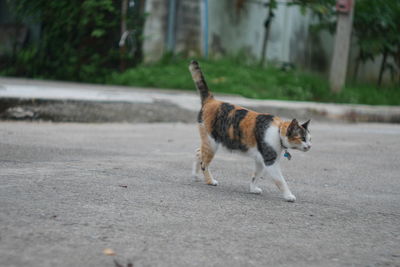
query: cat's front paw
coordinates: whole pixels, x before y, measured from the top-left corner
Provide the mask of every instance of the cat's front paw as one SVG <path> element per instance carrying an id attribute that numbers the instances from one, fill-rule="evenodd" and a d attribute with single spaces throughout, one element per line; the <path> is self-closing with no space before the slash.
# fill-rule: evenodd
<path id="1" fill-rule="evenodd" d="M 217 186 L 218 185 L 218 181 L 214 179 L 211 180 L 211 181 L 207 183 L 208 185 Z"/>
<path id="2" fill-rule="evenodd" d="M 256 194 L 260 194 L 262 193 L 262 189 L 256 186 L 250 186 L 250 193 Z"/>
<path id="3" fill-rule="evenodd" d="M 289 202 L 294 202 L 296 201 L 296 197 L 291 193 L 287 194 L 285 194 L 284 197 L 285 200 Z"/>

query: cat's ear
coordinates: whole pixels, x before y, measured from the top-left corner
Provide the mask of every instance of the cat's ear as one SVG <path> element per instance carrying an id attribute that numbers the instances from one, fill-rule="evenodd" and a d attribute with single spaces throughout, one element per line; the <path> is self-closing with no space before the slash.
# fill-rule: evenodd
<path id="1" fill-rule="evenodd" d="M 308 126 L 310 122 L 310 120 L 307 121 L 301 125 L 304 129 L 308 130 Z"/>
<path id="2" fill-rule="evenodd" d="M 298 127 L 299 125 L 297 120 L 295 119 L 293 119 L 288 127 L 287 132 L 287 136 L 293 136 L 295 132 L 295 131 Z"/>

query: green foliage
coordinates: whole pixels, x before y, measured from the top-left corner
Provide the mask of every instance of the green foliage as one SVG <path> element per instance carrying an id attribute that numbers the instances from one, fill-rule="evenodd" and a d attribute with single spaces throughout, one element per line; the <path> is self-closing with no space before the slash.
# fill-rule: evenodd
<path id="1" fill-rule="evenodd" d="M 395 58 L 399 57 L 400 49 L 400 1 L 396 0 L 375 1 L 367 0 L 360 0 L 356 2 L 356 7 L 354 19 L 354 33 L 357 38 L 358 45 L 360 49 L 359 60 L 364 63 L 369 60 L 373 60 L 377 56 L 387 53 Z M 389 64 L 389 66 L 382 66 L 385 68 L 395 68 Z"/>
<path id="2" fill-rule="evenodd" d="M 24 48 L 8 58 L 9 64 L 5 72 L 10 75 L 33 77 L 42 77 L 54 79 L 72 80 L 94 82 L 102 82 L 106 74 L 118 68 L 120 59 L 118 43 L 120 37 L 121 1 L 105 0 L 59 0 L 55 1 L 41 0 L 9 0 L 9 5 L 20 20 L 29 17 L 41 25 L 41 34 L 39 43 Z M 124 55 L 126 61 L 134 63 L 131 55 Z"/>
<path id="3" fill-rule="evenodd" d="M 388 55 L 394 57 L 397 67 L 400 71 L 400 0 L 387 0 L 383 1 L 369 0 L 356 0 L 353 25 L 353 30 L 359 50 L 358 60 L 363 63 L 372 60 L 381 55 Z M 296 0 L 292 3 L 300 6 L 304 9 L 309 8 L 319 19 L 319 24 L 312 26 L 316 30 L 328 30 L 334 34 L 336 23 L 335 0 Z M 381 72 L 385 69 L 390 69 L 394 73 L 395 66 L 386 62 L 386 57 Z"/>
<path id="4" fill-rule="evenodd" d="M 320 23 L 313 25 L 311 29 L 315 31 L 323 30 L 325 29 L 332 33 L 335 31 L 335 19 L 336 13 L 335 6 L 336 0 L 294 0 L 287 5 L 296 5 L 300 6 L 302 13 L 306 13 L 309 9 L 318 19 Z"/>
<path id="5" fill-rule="evenodd" d="M 239 59 L 233 58 L 215 61 L 211 60 L 201 60 L 200 63 L 209 86 L 214 92 L 236 94 L 251 98 L 308 101 L 366 104 L 377 104 L 400 105 L 400 91 L 395 88 L 387 88 L 383 91 L 371 86 L 352 86 L 346 87 L 340 94 L 335 94 L 330 92 L 327 81 L 321 77 L 313 74 L 296 71 L 286 72 L 273 67 L 261 68 L 254 64 L 243 64 Z M 134 69 L 130 69 L 123 73 L 113 73 L 107 79 L 107 83 L 111 84 L 163 88 L 173 88 L 194 91 L 194 85 L 187 67 L 189 60 L 176 58 L 166 58 L 158 63 L 150 65 L 141 65 Z"/>

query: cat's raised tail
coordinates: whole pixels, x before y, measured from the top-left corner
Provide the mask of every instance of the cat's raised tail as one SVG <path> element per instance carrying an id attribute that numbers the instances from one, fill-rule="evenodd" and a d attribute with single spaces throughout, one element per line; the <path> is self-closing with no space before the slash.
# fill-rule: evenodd
<path id="1" fill-rule="evenodd" d="M 199 65 L 197 61 L 194 60 L 193 59 L 189 65 L 189 69 L 191 73 L 194 82 L 200 94 L 202 106 L 209 98 L 211 98 L 214 96 L 210 92 L 204 77 Z"/>

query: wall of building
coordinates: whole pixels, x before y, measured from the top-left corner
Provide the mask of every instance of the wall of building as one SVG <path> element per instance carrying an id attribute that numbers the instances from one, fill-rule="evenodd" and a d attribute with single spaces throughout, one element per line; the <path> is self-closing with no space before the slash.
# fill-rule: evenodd
<path id="1" fill-rule="evenodd" d="M 153 62 L 159 60 L 163 55 L 166 51 L 165 43 L 167 31 L 167 15 L 168 17 L 167 1 L 161 0 L 146 0 L 145 5 L 145 13 L 148 13 L 144 26 L 143 34 L 144 33 L 143 48 L 144 62 Z"/>
<path id="2" fill-rule="evenodd" d="M 303 14 L 297 6 L 287 6 L 284 0 L 280 0 L 271 25 L 267 46 L 267 62 L 279 65 L 283 63 L 290 63 L 299 69 L 317 71 L 328 76 L 333 49 L 334 37 L 326 32 L 314 33 L 309 30 L 312 23 L 317 21 L 310 12 Z M 262 51 L 263 40 L 265 32 L 264 23 L 269 9 L 262 4 L 266 1 L 245 1 L 241 9 L 237 9 L 236 1 L 228 0 L 208 0 L 208 56 L 216 58 L 230 55 L 245 54 L 243 58 L 253 61 L 260 60 Z M 204 36 L 206 32 L 204 26 L 205 13 L 204 0 L 146 0 L 146 9 L 149 14 L 145 27 L 145 40 L 144 47 L 145 61 L 154 61 L 159 59 L 166 50 L 166 46 L 168 17 L 171 13 L 169 4 L 174 1 L 174 23 L 172 32 L 174 43 L 171 52 L 192 55 L 204 53 Z M 376 81 L 379 73 L 380 59 L 374 61 L 359 67 L 358 80 L 371 81 Z M 348 82 L 353 77 L 357 48 L 353 44 L 351 52 L 348 73 Z M 390 75 L 386 72 L 384 79 L 389 82 Z"/>
<path id="3" fill-rule="evenodd" d="M 201 26 L 201 4 L 199 0 L 176 0 L 176 15 L 175 38 L 175 45 L 174 52 L 179 53 L 183 53 L 187 55 L 200 54 L 201 52 L 202 35 Z"/>
<path id="4" fill-rule="evenodd" d="M 258 2 L 248 1 L 241 9 L 237 9 L 233 1 L 225 0 L 219 1 L 210 1 L 209 31 L 210 33 L 210 51 L 215 54 L 225 53 L 234 54 L 241 51 L 249 55 L 256 60 L 261 58 L 262 45 L 265 32 L 264 23 L 268 12 L 268 8 L 262 5 L 262 1 Z M 270 61 L 283 62 L 298 61 L 302 63 L 306 63 L 306 47 L 310 17 L 301 15 L 296 7 L 290 7 L 280 4 L 276 10 L 275 15 L 272 21 L 271 28 L 267 45 L 267 57 Z"/>
<path id="5" fill-rule="evenodd" d="M 145 22 L 144 29 L 144 35 L 143 50 L 145 62 L 153 62 L 159 60 L 166 52 L 181 53 L 186 55 L 197 54 L 201 54 L 201 43 L 202 39 L 201 24 L 201 2 L 198 0 L 176 0 L 172 1 L 158 0 L 146 0 L 145 11 L 148 15 Z"/>

